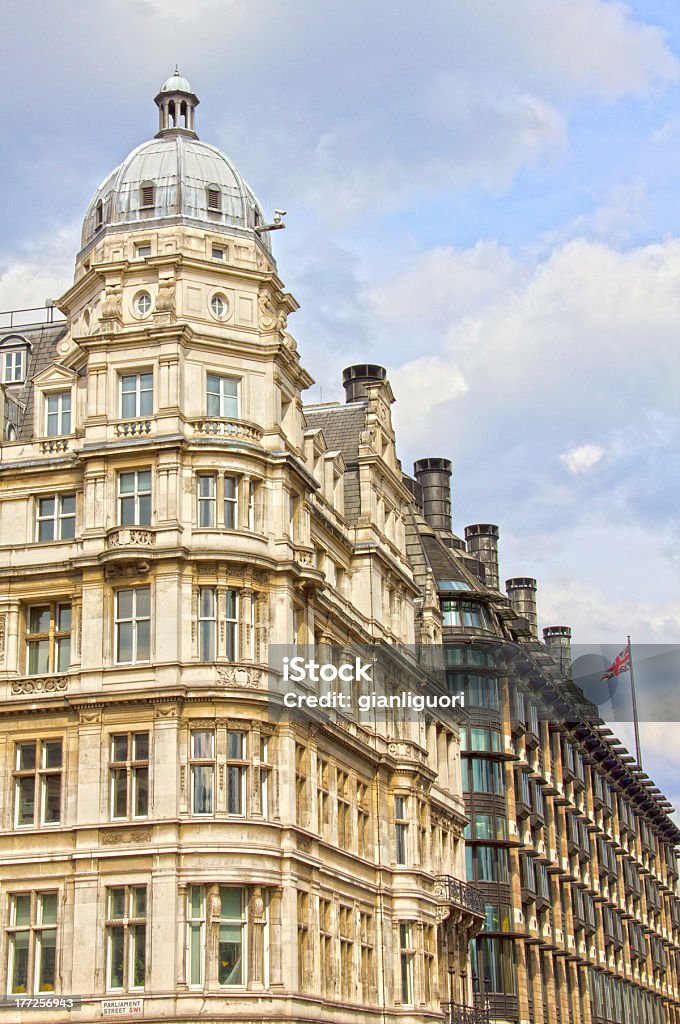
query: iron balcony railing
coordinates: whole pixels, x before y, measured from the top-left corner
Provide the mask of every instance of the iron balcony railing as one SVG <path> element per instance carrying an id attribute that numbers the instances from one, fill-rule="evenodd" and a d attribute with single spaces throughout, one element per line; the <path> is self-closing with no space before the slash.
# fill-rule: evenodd
<path id="1" fill-rule="evenodd" d="M 448 1024 L 490 1024 L 490 1007 L 468 1006 L 455 1003 L 448 1003 Z"/>
<path id="2" fill-rule="evenodd" d="M 65 319 L 63 315 L 52 302 L 43 306 L 23 309 L 0 311 L 0 330 L 10 330 L 27 326 L 57 324 L 62 323 Z"/>
<path id="3" fill-rule="evenodd" d="M 474 887 L 452 876 L 443 875 L 437 877 L 435 888 L 435 894 L 441 902 L 448 903 L 481 916 L 485 916 L 485 908 L 483 895 Z"/>

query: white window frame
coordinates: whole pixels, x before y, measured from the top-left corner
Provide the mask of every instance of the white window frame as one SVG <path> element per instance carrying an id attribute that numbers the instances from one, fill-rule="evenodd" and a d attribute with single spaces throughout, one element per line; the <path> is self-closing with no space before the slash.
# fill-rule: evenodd
<path id="1" fill-rule="evenodd" d="M 37 543 L 50 543 L 65 540 L 71 540 L 75 538 L 76 526 L 76 497 L 75 492 L 46 494 L 37 495 L 35 500 L 36 518 L 36 527 L 35 538 Z M 54 536 L 50 539 L 40 537 L 41 525 L 52 522 Z M 50 514 L 41 514 L 41 502 L 50 500 L 54 501 L 54 511 Z M 63 537 L 63 531 L 64 521 L 72 521 L 73 525 L 73 536 Z M 73 498 L 74 505 L 73 512 L 64 513 L 63 508 L 64 500 Z"/>
<path id="2" fill-rule="evenodd" d="M 208 417 L 213 417 L 232 419 L 238 419 L 241 415 L 241 381 L 238 377 L 208 372 L 206 378 L 206 412 Z M 225 384 L 236 384 L 236 395 L 229 395 L 225 393 Z M 214 398 L 217 398 L 218 411 L 211 411 L 211 407 L 214 403 Z M 235 403 L 235 412 L 227 409 L 228 403 Z M 212 380 L 217 382 L 217 389 L 210 390 Z"/>
<path id="3" fill-rule="evenodd" d="M 153 506 L 152 502 L 153 490 L 152 474 L 151 467 L 141 469 L 127 470 L 119 470 L 117 474 L 117 496 L 118 526 L 150 526 L 153 514 Z M 129 501 L 131 498 L 133 502 L 134 516 L 132 523 L 123 523 L 123 500 Z M 140 516 L 140 499 L 149 496 L 149 511 L 148 522 L 142 522 Z M 124 476 L 134 476 L 134 489 L 128 492 L 121 493 L 121 481 Z M 149 473 L 149 488 L 140 487 L 140 477 L 141 473 Z"/>
<path id="4" fill-rule="evenodd" d="M 132 372 L 120 372 L 119 377 L 119 414 L 121 419 L 133 419 L 153 416 L 154 390 L 153 370 L 141 370 Z M 134 411 L 131 415 L 124 412 L 124 398 L 130 395 L 134 396 Z M 146 395 L 150 395 L 150 409 L 142 412 L 142 405 L 143 399 Z M 134 391 L 124 391 L 124 382 L 131 380 L 135 382 Z M 151 379 L 150 387 L 142 387 L 142 379 L 147 377 Z"/>
<path id="5" fill-rule="evenodd" d="M 151 656 L 151 592 L 150 587 L 121 588 L 115 591 L 114 596 L 114 661 L 116 665 L 146 664 L 150 662 Z M 120 627 L 129 623 L 131 627 L 131 661 L 119 661 Z M 139 623 L 148 622 L 148 640 L 149 650 L 146 657 L 139 657 L 138 646 Z M 120 596 L 125 593 L 132 593 L 132 607 L 131 616 L 121 616 L 119 610 Z M 137 610 L 139 595 L 142 591 L 148 594 L 149 604 L 149 615 L 139 615 Z"/>
<path id="6" fill-rule="evenodd" d="M 149 964 L 148 950 L 149 934 L 149 887 L 143 883 L 138 885 L 132 884 L 109 885 L 106 889 L 106 969 L 105 980 L 107 992 L 144 992 Z M 111 982 L 113 929 L 122 929 L 124 946 L 123 986 L 113 986 Z M 145 929 L 144 948 L 144 982 L 140 985 L 134 983 L 135 928 L 142 925 Z M 114 890 L 125 890 L 125 912 L 123 917 L 117 918 L 111 917 L 112 894 Z M 142 888 L 145 893 L 145 912 L 143 917 L 133 915 L 134 891 Z"/>
<path id="7" fill-rule="evenodd" d="M 55 437 L 68 435 L 72 433 L 72 389 L 59 391 L 45 392 L 44 397 L 44 429 L 46 437 Z M 50 417 L 56 416 L 56 430 L 50 431 Z M 50 411 L 50 403 L 56 399 L 56 410 Z"/>
<path id="8" fill-rule="evenodd" d="M 4 383 L 9 385 L 23 383 L 25 379 L 26 355 L 26 348 L 3 351 L 2 368 L 2 379 Z"/>
<path id="9" fill-rule="evenodd" d="M 191 815 L 200 818 L 214 817 L 216 806 L 216 792 L 215 787 L 217 774 L 216 769 L 216 741 L 215 730 L 207 724 L 203 726 L 195 722 L 190 729 L 189 736 L 190 788 L 190 805 Z M 208 767 L 212 773 L 211 796 L 211 805 L 209 811 L 196 811 L 195 806 L 195 792 L 194 773 L 195 769 L 203 769 Z M 210 752 L 204 756 L 195 754 L 194 741 L 194 735 L 204 733 L 209 735 L 211 739 Z"/>
<path id="10" fill-rule="evenodd" d="M 197 529 L 215 529 L 217 525 L 217 475 L 213 472 L 199 472 L 196 476 L 197 516 Z M 208 522 L 202 522 L 203 514 L 206 510 Z M 207 489 L 208 493 L 203 493 L 204 483 L 210 484 Z"/>

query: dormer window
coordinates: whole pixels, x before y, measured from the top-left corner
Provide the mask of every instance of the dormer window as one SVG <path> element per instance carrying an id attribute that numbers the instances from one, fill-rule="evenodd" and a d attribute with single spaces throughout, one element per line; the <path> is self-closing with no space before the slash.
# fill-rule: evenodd
<path id="1" fill-rule="evenodd" d="M 140 209 L 149 209 L 154 207 L 155 203 L 155 186 L 153 182 L 149 181 L 144 181 L 140 186 Z"/>
<path id="2" fill-rule="evenodd" d="M 25 350 L 5 352 L 3 355 L 3 382 L 6 384 L 14 384 L 23 382 L 25 375 Z"/>
<path id="3" fill-rule="evenodd" d="M 0 366 L 2 383 L 9 385 L 21 384 L 25 381 L 27 369 L 27 360 L 29 344 L 22 336 L 14 335 L 3 339 L 0 351 Z"/>
<path id="4" fill-rule="evenodd" d="M 103 203 L 101 199 L 96 203 L 95 214 L 95 230 L 99 230 L 103 225 Z"/>
<path id="5" fill-rule="evenodd" d="M 207 210 L 214 212 L 222 212 L 222 194 L 218 185 L 209 185 L 207 188 Z"/>
<path id="6" fill-rule="evenodd" d="M 45 434 L 48 438 L 71 433 L 71 391 L 48 394 L 45 399 Z"/>

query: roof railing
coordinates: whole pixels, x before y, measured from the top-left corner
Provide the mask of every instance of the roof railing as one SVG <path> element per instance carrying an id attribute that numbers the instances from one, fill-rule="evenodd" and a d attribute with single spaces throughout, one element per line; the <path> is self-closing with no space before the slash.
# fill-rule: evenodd
<path id="1" fill-rule="evenodd" d="M 22 327 L 41 325 L 49 325 L 62 322 L 66 319 L 54 304 L 49 301 L 42 306 L 0 312 L 0 331 L 13 330 Z"/>

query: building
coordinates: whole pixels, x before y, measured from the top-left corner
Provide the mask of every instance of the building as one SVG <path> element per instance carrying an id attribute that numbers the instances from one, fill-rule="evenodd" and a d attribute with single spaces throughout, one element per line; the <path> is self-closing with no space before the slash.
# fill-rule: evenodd
<path id="1" fill-rule="evenodd" d="M 434 573 L 442 610 L 445 659 L 452 689 L 466 688 L 469 722 L 463 729 L 463 785 L 467 816 L 467 877 L 484 895 L 486 926 L 474 942 L 473 969 L 476 987 L 487 995 L 491 1020 L 520 1024 L 624 1024 L 675 1024 L 680 1018 L 680 912 L 677 855 L 680 832 L 668 813 L 673 810 L 570 680 L 570 628 L 547 627 L 542 644 L 537 639 L 536 580 L 517 577 L 506 582 L 507 596 L 499 591 L 498 526 L 478 523 L 465 528 L 465 543 L 452 533 L 450 477 L 452 464 L 444 459 L 424 459 L 416 463 L 410 485 L 416 500 L 416 515 L 409 550 L 418 579 Z"/>
<path id="2" fill-rule="evenodd" d="M 50 999 L 49 1021 L 71 1019 L 62 997 L 82 997 L 79 1021 L 135 1015 L 150 1021 L 414 1022 L 441 1021 L 449 1003 L 472 1004 L 467 944 L 484 922 L 480 895 L 466 884 L 458 723 L 388 717 L 369 726 L 328 718 L 305 722 L 270 713 L 271 650 L 308 649 L 323 659 L 379 642 L 416 686 L 434 686 L 413 658 L 422 601 L 406 547 L 411 498 L 396 457 L 389 382 L 371 366 L 346 370 L 347 406 L 302 410 L 301 394 L 311 383 L 286 324 L 297 303 L 280 281 L 271 250 L 272 223 L 230 159 L 195 134 L 197 96 L 177 72 L 157 95 L 159 133 L 133 151 L 97 190 L 87 210 L 73 284 L 54 308 L 7 315 L 0 336 L 4 441 L 0 453 L 0 648 L 2 815 L 0 826 L 0 982 L 10 996 Z M 433 592 L 432 629 L 440 617 Z"/>
<path id="3" fill-rule="evenodd" d="M 425 458 L 405 477 L 397 456 L 386 370 L 369 363 L 344 370 L 345 402 L 303 406 L 302 393 L 311 383 L 286 324 L 297 304 L 278 276 L 269 241 L 282 216 L 270 220 L 230 159 L 196 136 L 197 96 L 177 71 L 158 93 L 159 133 L 133 151 L 97 190 L 86 212 L 73 285 L 54 307 L 0 317 L 0 648 L 2 815 L 0 822 L 0 983 L 13 998 L 82 999 L 77 1020 L 140 1016 L 146 1020 L 414 1024 L 531 1024 L 680 1023 L 677 831 L 662 797 L 597 718 L 569 679 L 569 630 L 556 626 L 538 643 L 534 580 L 517 578 L 500 593 L 496 526 L 471 525 L 463 542 L 452 533 L 449 462 Z M 278 684 L 286 651 L 337 667 L 368 649 L 381 652 L 386 687 L 416 696 L 466 693 L 467 715 L 389 710 L 367 721 L 345 713 L 283 715 Z M 72 1017 L 63 1002 L 35 1018 L 58 1022 Z"/>

